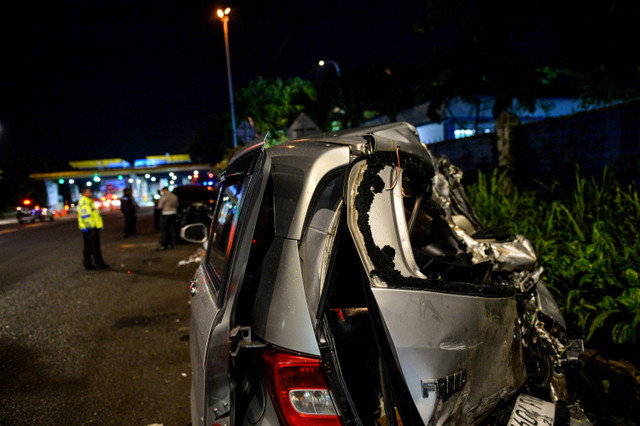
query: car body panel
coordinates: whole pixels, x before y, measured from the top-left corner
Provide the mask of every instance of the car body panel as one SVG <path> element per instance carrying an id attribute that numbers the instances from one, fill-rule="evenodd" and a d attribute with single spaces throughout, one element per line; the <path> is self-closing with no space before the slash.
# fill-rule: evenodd
<path id="1" fill-rule="evenodd" d="M 212 265 L 206 260 L 201 264 L 195 277 L 196 293 L 192 292 L 192 322 L 191 329 L 196 347 L 192 353 L 193 384 L 192 399 L 197 408 L 192 408 L 192 423 L 199 424 L 232 416 L 232 403 L 229 367 L 230 363 L 230 331 L 233 326 L 232 318 L 235 299 L 244 275 L 246 262 L 236 260 L 247 258 L 257 214 L 251 207 L 261 198 L 270 166 L 268 158 L 264 153 L 264 138 L 247 147 L 239 156 L 253 157 L 247 163 L 247 169 L 231 171 L 228 175 L 222 175 L 221 188 L 216 206 L 216 218 L 226 208 L 226 213 L 234 215 L 232 227 L 229 231 L 229 243 L 225 249 L 227 266 L 224 276 L 218 277 Z M 240 175 L 244 176 L 241 200 L 232 208 L 227 208 L 238 200 L 225 199 L 230 193 L 224 191 L 226 182 L 235 182 Z M 211 248 L 219 241 L 213 237 L 208 245 L 207 258 L 214 255 Z M 216 233 L 216 220 L 212 224 L 212 236 Z M 211 283 L 218 281 L 220 286 L 217 290 Z"/>
<path id="2" fill-rule="evenodd" d="M 275 234 L 280 237 L 299 240 L 301 237 L 309 206 L 318 184 L 322 178 L 337 168 L 345 167 L 349 160 L 349 151 L 348 147 L 331 144 L 292 143 L 271 148 L 272 166 L 271 176 L 274 181 L 275 217 Z"/>
<path id="3" fill-rule="evenodd" d="M 265 268 L 261 276 L 261 281 L 256 299 L 260 301 L 255 309 L 252 327 L 253 332 L 267 341 L 285 349 L 308 354 L 319 356 L 320 354 L 302 284 L 302 274 L 299 259 L 297 241 L 289 239 L 276 238 L 265 258 Z"/>
<path id="4" fill-rule="evenodd" d="M 406 226 L 395 226 L 395 218 L 404 217 L 401 185 L 392 186 L 394 181 L 402 179 L 402 171 L 396 179 L 393 167 L 387 166 L 380 172 L 388 186 L 383 191 L 376 193 L 367 213 L 368 226 L 375 231 L 371 233 L 374 245 L 381 248 L 387 247 L 400 248 L 394 251 L 393 263 L 396 269 L 402 276 L 422 279 L 426 278 L 420 271 L 414 259 Z M 358 189 L 363 183 L 363 175 L 367 168 L 367 161 L 361 161 L 353 166 L 350 172 L 347 183 L 348 203 L 348 217 L 351 233 L 358 232 L 359 209 L 356 205 L 356 198 L 358 194 Z M 369 255 L 364 255 L 367 250 L 364 237 L 356 238 L 356 244 L 359 248 L 361 253 L 361 259 L 368 271 L 372 271 L 376 268 Z M 371 274 L 372 285 L 378 287 L 386 287 L 387 283 L 382 278 L 375 274 Z"/>
<path id="5" fill-rule="evenodd" d="M 194 277 L 192 288 L 192 424 L 278 424 L 284 397 L 268 395 L 265 372 L 258 366 L 267 351 L 283 351 L 320 361 L 333 404 L 350 424 L 385 423 L 388 413 L 396 412 L 405 424 L 477 424 L 531 380 L 525 359 L 533 349 L 523 343 L 528 332 L 530 342 L 545 341 L 535 355 L 557 360 L 567 347 L 542 329 L 538 314 L 548 310 L 558 325 L 564 323 L 548 291 L 531 289 L 542 286 L 533 248 L 524 237 L 505 239 L 476 236 L 483 228 L 464 195 L 457 169 L 440 159 L 434 160 L 412 126 L 404 122 L 329 133 L 263 150 L 258 140 L 237 154 L 223 173 L 205 259 Z M 212 258 L 228 210 L 235 215 L 223 258 Z M 225 192 L 226 185 L 247 176 L 239 205 L 233 206 L 233 198 L 241 192 Z M 422 213 L 430 215 L 429 231 L 417 236 Z M 215 264 L 227 262 L 226 273 L 217 274 Z M 237 340 L 239 328 L 247 332 L 242 343 Z"/>
<path id="6" fill-rule="evenodd" d="M 314 140 L 326 141 L 332 143 L 341 144 L 349 146 L 352 152 L 363 155 L 369 155 L 375 152 L 395 152 L 399 145 L 402 151 L 408 153 L 420 156 L 429 155 L 426 146 L 421 143 L 415 144 L 418 139 L 418 133 L 415 127 L 407 123 L 391 123 L 369 128 L 357 128 L 338 131 L 315 136 Z"/>
<path id="7" fill-rule="evenodd" d="M 519 348 L 516 305 L 513 298 L 485 298 L 417 290 L 405 290 L 382 288 L 373 288 L 373 293 L 383 318 L 411 395 L 425 424 L 438 412 L 438 419 L 448 419 L 456 424 L 472 424 L 474 419 L 483 414 L 506 396 L 512 393 L 524 383 L 526 376 L 522 352 Z M 425 396 L 420 383 L 449 376 L 463 370 L 467 376 L 466 384 L 446 401 L 433 395 Z"/>
<path id="8" fill-rule="evenodd" d="M 405 212 L 403 178 L 399 152 L 395 159 L 389 155 L 364 158 L 352 165 L 346 178 L 347 218 L 350 230 L 369 280 L 376 305 L 368 308 L 379 310 L 391 348 L 422 420 L 426 425 L 436 415 L 441 422 L 471 423 L 521 386 L 526 378 L 523 354 L 519 349 L 517 311 L 513 289 L 503 286 L 472 282 L 449 282 L 439 277 L 427 277 L 416 263 Z M 447 397 L 425 394 L 425 386 L 457 375 L 466 379 Z M 413 169 L 434 167 L 429 156 L 414 157 Z M 444 208 L 435 210 L 444 216 Z M 403 169 L 408 170 L 412 165 L 405 165 Z M 458 251 L 465 247 L 461 242 Z M 405 163 L 410 159 L 404 154 Z"/>
<path id="9" fill-rule="evenodd" d="M 205 272 L 201 265 L 197 271 L 191 282 L 191 297 L 190 301 L 191 309 L 190 348 L 191 365 L 193 370 L 191 392 L 191 401 L 192 419 L 199 419 L 204 422 L 205 392 L 205 373 L 206 367 L 205 363 L 209 339 L 215 318 L 219 311 L 219 307 L 216 302 L 217 294 L 211 287 L 207 285 L 207 281 L 204 277 Z"/>
<path id="10" fill-rule="evenodd" d="M 307 226 L 299 245 L 299 257 L 304 260 L 302 264 L 303 281 L 308 308 L 315 325 L 317 320 L 320 301 L 324 284 L 325 284 L 335 240 L 343 209 L 343 173 L 337 172 L 334 176 L 330 176 L 319 188 L 314 204 L 309 210 Z"/>

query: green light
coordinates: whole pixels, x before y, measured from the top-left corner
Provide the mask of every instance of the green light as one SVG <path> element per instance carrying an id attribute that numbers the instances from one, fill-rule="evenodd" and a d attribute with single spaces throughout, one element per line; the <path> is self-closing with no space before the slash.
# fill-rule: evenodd
<path id="1" fill-rule="evenodd" d="M 93 177 L 93 181 L 96 182 L 100 182 L 101 178 L 100 177 L 96 175 L 96 176 Z"/>
<path id="2" fill-rule="evenodd" d="M 64 179 L 60 178 L 62 179 L 59 179 L 58 183 L 60 184 L 64 184 Z"/>
<path id="3" fill-rule="evenodd" d="M 123 176 L 121 175 L 119 175 L 118 178 L 118 180 L 123 180 Z"/>

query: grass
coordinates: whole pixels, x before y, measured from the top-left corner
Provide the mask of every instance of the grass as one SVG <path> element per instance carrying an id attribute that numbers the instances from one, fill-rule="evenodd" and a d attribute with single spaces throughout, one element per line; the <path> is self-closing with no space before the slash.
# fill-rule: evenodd
<path id="1" fill-rule="evenodd" d="M 615 344 L 636 346 L 640 341 L 640 245 L 640 198 L 635 186 L 621 187 L 606 168 L 601 179 L 586 178 L 576 172 L 575 183 L 570 189 L 554 184 L 536 191 L 515 189 L 505 192 L 506 174 L 495 171 L 489 176 L 480 173 L 476 182 L 466 187 L 468 196 L 478 215 L 487 227 L 508 226 L 513 232 L 525 235 L 535 246 L 540 264 L 545 268 L 544 281 L 554 294 L 567 321 L 570 331 L 600 345 Z"/>

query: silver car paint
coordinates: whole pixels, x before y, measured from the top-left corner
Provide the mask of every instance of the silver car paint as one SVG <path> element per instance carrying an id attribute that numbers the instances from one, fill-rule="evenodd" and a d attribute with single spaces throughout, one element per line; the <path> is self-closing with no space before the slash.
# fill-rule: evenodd
<path id="1" fill-rule="evenodd" d="M 414 155 L 421 156 L 430 155 L 425 145 L 420 142 L 417 130 L 414 126 L 408 123 L 401 122 L 378 126 L 370 129 L 362 128 L 351 129 L 328 133 L 314 137 L 314 140 L 317 140 L 346 145 L 350 147 L 350 149 L 354 155 L 369 155 L 375 152 L 395 152 L 399 145 L 402 151 Z"/>
<path id="2" fill-rule="evenodd" d="M 466 216 L 454 214 L 451 207 L 452 189 L 449 182 L 437 169 L 433 181 L 434 195 L 439 201 L 446 215 L 449 225 L 453 231 L 466 245 L 472 256 L 472 262 L 477 263 L 489 260 L 493 262 L 493 270 L 498 271 L 533 270 L 535 268 L 537 259 L 533 245 L 523 235 L 517 235 L 506 241 L 500 241 L 475 239 L 471 236 L 477 231 Z M 462 171 L 449 163 L 449 172 L 453 177 L 455 186 L 461 189 Z"/>
<path id="3" fill-rule="evenodd" d="M 522 385 L 526 378 L 523 355 L 519 347 L 516 319 L 517 315 L 514 298 L 483 298 L 416 290 L 373 288 L 373 293 L 382 314 L 406 382 L 425 425 L 437 412 L 440 422 L 451 421 L 455 424 L 471 424 L 474 418 Z M 433 395 L 425 398 L 422 393 L 421 380 L 437 379 L 464 370 L 468 375 L 467 383 L 460 392 L 444 402 Z"/>
<path id="4" fill-rule="evenodd" d="M 313 317 L 317 308 L 307 298 L 304 289 L 312 288 L 317 303 L 321 283 L 320 277 L 314 282 L 320 285 L 304 285 L 298 243 L 302 236 L 305 222 L 318 185 L 324 177 L 336 170 L 345 167 L 349 162 L 351 152 L 364 144 L 362 136 L 349 141 L 348 135 L 332 143 L 317 142 L 313 143 L 290 143 L 268 149 L 271 162 L 271 177 L 274 183 L 275 234 L 280 238 L 270 249 L 265 261 L 253 316 L 252 329 L 255 334 L 267 341 L 287 349 L 319 356 L 319 352 L 313 328 Z M 397 137 L 397 141 L 377 145 L 377 149 L 393 150 L 398 143 L 416 149 L 410 140 L 418 135 L 408 126 L 392 125 L 383 129 L 385 135 Z M 321 238 L 317 241 L 324 248 L 328 242 Z M 320 212 L 331 215 L 329 222 L 335 222 L 334 213 Z M 419 146 L 417 151 L 424 155 L 427 151 Z M 379 140 L 387 141 L 383 136 Z M 326 266 L 326 255 L 323 260 Z"/>
<path id="5" fill-rule="evenodd" d="M 302 283 L 302 274 L 300 266 L 297 241 L 288 239 L 276 238 L 265 256 L 264 267 L 261 275 L 252 324 L 253 332 L 265 340 L 283 348 L 318 356 L 320 354 L 306 300 Z"/>
<path id="6" fill-rule="evenodd" d="M 437 414 L 439 423 L 468 424 L 522 384 L 526 376 L 522 353 L 518 348 L 517 314 L 514 297 L 495 297 L 491 298 L 417 290 L 386 288 L 386 284 L 371 274 L 372 290 L 405 380 L 422 418 L 427 423 Z M 407 153 L 427 159 L 431 157 L 425 146 L 419 142 L 415 128 L 405 123 L 376 127 L 371 137 L 362 137 L 368 132 L 358 129 L 320 136 L 309 142 L 294 142 L 267 150 L 272 163 L 270 171 L 274 184 L 274 198 L 276 238 L 265 259 L 252 320 L 252 332 L 266 341 L 290 350 L 317 355 L 319 351 L 314 332 L 313 325 L 327 261 L 339 215 L 338 210 L 310 211 L 319 184 L 328 173 L 347 167 L 356 157 L 382 151 Z M 390 245 L 396 249 L 395 263 L 404 276 L 424 278 L 415 264 L 407 236 L 391 219 L 401 217 L 401 195 L 397 186 L 381 196 L 374 204 L 377 213 L 371 216 L 376 230 L 376 245 Z M 464 369 L 469 373 L 468 381 L 462 390 L 446 401 L 435 397 L 423 397 L 420 381 L 444 377 Z M 355 225 L 351 222 L 350 227 L 367 273 L 373 269 Z M 267 401 L 266 415 L 257 424 L 277 424 L 271 402 Z M 392 187 L 394 168 L 392 163 L 382 171 L 388 188 Z M 356 180 L 350 180 L 346 191 L 352 193 Z M 191 342 L 201 346 L 205 339 L 198 337 Z M 353 221 L 353 209 L 346 206 L 349 218 Z M 310 254 L 320 255 L 304 262 Z M 193 322 L 201 320 L 194 313 Z"/>
<path id="7" fill-rule="evenodd" d="M 305 293 L 309 310 L 312 318 L 316 318 L 322 291 L 326 279 L 334 243 L 343 207 L 342 200 L 338 205 L 331 208 L 320 208 L 316 210 L 302 239 L 299 248 L 302 265 Z M 340 188 L 342 188 L 342 180 L 340 180 Z"/>
<path id="8" fill-rule="evenodd" d="M 374 292 L 388 327 L 406 379 L 413 378 L 412 395 L 426 423 L 436 410 L 435 399 L 422 398 L 420 380 L 445 376 L 458 370 L 449 361 L 468 359 L 462 367 L 471 371 L 484 370 L 488 374 L 480 376 L 476 373 L 469 378 L 475 382 L 466 387 L 465 395 L 473 388 L 475 397 L 465 396 L 465 411 L 471 416 L 515 389 L 523 383 L 525 375 L 521 352 L 510 353 L 515 333 L 515 304 L 513 299 L 491 299 L 487 301 L 475 297 L 437 294 L 429 292 L 388 289 L 383 294 L 376 288 Z M 321 143 L 292 143 L 271 149 L 276 228 L 276 235 L 286 237 L 275 242 L 267 255 L 255 308 L 252 328 L 255 334 L 272 343 L 291 350 L 317 355 L 319 351 L 313 335 L 313 305 L 302 290 L 303 281 L 298 244 L 317 184 L 321 178 L 334 169 L 347 166 L 349 151 L 393 151 L 398 148 L 425 157 L 429 155 L 410 130 L 397 131 L 398 126 L 389 126 L 385 134 L 399 139 L 393 141 L 376 134 L 373 146 L 363 147 L 362 137 L 352 139 L 344 138 L 332 142 L 349 146 L 350 150 Z M 403 217 L 400 184 L 377 196 L 370 217 L 377 244 L 404 248 L 396 251 L 396 264 L 403 275 L 423 278 L 413 258 L 408 236 L 402 233 L 402 227 L 389 227 L 389 218 Z M 424 306 L 439 300 L 436 305 L 448 306 L 438 322 L 441 331 L 408 325 L 426 324 Z M 486 365 L 486 357 L 470 356 L 477 353 L 477 346 L 491 348 L 498 353 L 489 354 L 497 360 L 493 367 Z M 423 304 L 423 309 L 397 308 L 405 297 Z M 396 171 L 390 165 L 383 172 L 390 188 Z M 316 236 L 316 244 L 323 247 L 328 243 L 323 232 Z M 518 374 L 503 376 L 505 364 L 512 366 Z M 387 287 L 375 276 L 371 276 L 374 287 Z M 348 190 L 358 187 L 356 181 L 348 181 Z M 417 336 L 424 340 L 419 344 L 410 341 Z M 484 395 L 493 401 L 478 401 Z M 321 283 L 321 278 L 313 275 L 314 282 Z M 444 404 L 439 410 L 452 410 Z M 468 323 L 481 328 L 470 329 Z M 466 312 L 467 317 L 461 318 L 461 312 Z M 499 323 L 489 323 L 488 317 Z M 366 264 L 368 260 L 365 255 L 362 260 Z"/>
<path id="9" fill-rule="evenodd" d="M 372 236 L 378 247 L 390 246 L 396 248 L 394 261 L 396 269 L 405 277 L 413 276 L 424 279 L 426 278 L 420 271 L 413 256 L 408 233 L 406 226 L 395 226 L 395 220 L 404 216 L 401 185 L 396 185 L 392 188 L 395 172 L 392 167 L 385 167 L 380 174 L 388 184 L 387 189 L 375 195 L 370 211 L 369 222 L 371 229 L 375 230 Z M 348 186 L 349 202 L 348 214 L 350 229 L 357 245 L 366 269 L 370 271 L 375 269 L 368 256 L 364 255 L 366 251 L 363 240 L 357 236 L 357 211 L 353 205 L 354 200 L 364 172 L 367 167 L 366 161 L 354 165 L 348 178 Z M 387 284 L 376 275 L 370 275 L 372 287 L 387 287 Z M 396 179 L 401 182 L 402 171 Z"/>
<path id="10" fill-rule="evenodd" d="M 438 424 L 448 422 L 469 424 L 522 385 L 526 378 L 523 355 L 519 348 L 516 302 L 514 297 L 485 297 L 440 293 L 436 291 L 385 288 L 389 285 L 375 271 L 375 266 L 367 251 L 365 240 L 358 225 L 359 212 L 354 203 L 364 174 L 368 167 L 367 160 L 352 166 L 348 180 L 347 203 L 349 227 L 370 280 L 372 289 L 398 362 L 419 412 L 425 424 L 437 417 Z M 401 276 L 422 279 L 426 278 L 420 271 L 413 256 L 403 212 L 401 187 L 396 183 L 401 181 L 401 172 L 391 165 L 382 168 L 378 175 L 386 185 L 383 191 L 372 191 L 373 199 L 368 209 L 368 225 L 375 246 L 381 249 L 386 246 L 394 249 L 392 263 Z M 468 380 L 462 390 L 446 401 L 435 397 L 425 397 L 422 392 L 421 380 L 436 380 L 462 371 L 468 374 Z"/>
<path id="11" fill-rule="evenodd" d="M 348 164 L 350 152 L 348 146 L 321 143 L 293 143 L 270 148 L 269 153 L 272 163 L 271 174 L 274 184 L 274 214 L 276 239 L 266 256 L 255 306 L 252 330 L 258 336 L 272 343 L 291 350 L 316 355 L 320 355 L 313 327 L 313 319 L 317 307 L 321 269 L 317 268 L 312 272 L 311 264 L 303 267 L 308 276 L 304 277 L 298 243 L 303 234 L 304 224 L 319 186 L 324 177 Z M 316 248 L 310 247 L 311 237 L 304 240 L 308 243 L 303 247 L 322 253 L 326 243 L 327 223 L 331 226 L 335 213 L 326 208 L 314 213 L 312 233 L 317 232 Z M 314 300 L 308 300 L 305 290 L 313 287 Z M 305 286 L 304 280 L 312 277 L 316 285 Z"/>
<path id="12" fill-rule="evenodd" d="M 192 306 L 191 334 L 197 343 L 192 346 L 191 358 L 193 374 L 191 402 L 196 404 L 192 409 L 192 423 L 199 424 L 215 419 L 228 418 L 233 417 L 231 393 L 232 379 L 229 375 L 230 353 L 230 331 L 233 326 L 231 319 L 238 289 L 244 277 L 246 263 L 236 259 L 247 259 L 250 247 L 250 238 L 253 233 L 258 211 L 250 207 L 264 194 L 270 163 L 269 158 L 262 150 L 263 141 L 247 148 L 246 152 L 258 150 L 259 158 L 254 167 L 257 167 L 245 189 L 247 192 L 237 210 L 238 217 L 244 217 L 236 231 L 235 258 L 231 259 L 228 269 L 228 276 L 222 294 L 218 294 L 211 284 L 213 280 L 205 263 L 201 264 L 192 282 L 191 302 Z"/>
<path id="13" fill-rule="evenodd" d="M 197 270 L 191 282 L 191 299 L 190 356 L 193 373 L 190 396 L 191 402 L 191 415 L 192 421 L 200 420 L 197 424 L 204 422 L 205 393 L 205 362 L 210 333 L 215 318 L 219 310 L 212 293 L 207 287 L 206 281 L 203 277 L 203 269 L 201 265 Z"/>
<path id="14" fill-rule="evenodd" d="M 271 148 L 272 167 L 271 176 L 274 182 L 275 218 L 275 230 L 276 236 L 291 239 L 300 240 L 311 201 L 320 180 L 333 170 L 345 166 L 349 161 L 349 148 L 342 146 L 323 143 L 296 143 L 292 143 Z"/>

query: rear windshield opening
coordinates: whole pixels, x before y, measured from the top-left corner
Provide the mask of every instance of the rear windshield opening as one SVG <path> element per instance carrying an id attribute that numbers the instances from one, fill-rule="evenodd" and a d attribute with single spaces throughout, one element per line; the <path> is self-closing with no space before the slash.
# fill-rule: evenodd
<path id="1" fill-rule="evenodd" d="M 405 215 L 405 221 L 410 239 L 414 258 L 419 269 L 428 279 L 455 282 L 465 282 L 477 284 L 485 283 L 489 277 L 492 265 L 488 262 L 473 264 L 471 255 L 464 249 L 464 244 L 457 239 L 445 217 L 445 213 L 441 206 L 432 198 L 431 186 L 424 183 L 424 178 L 410 172 L 403 173 L 402 186 L 402 193 Z M 400 220 L 399 226 L 405 226 Z"/>
<path id="2" fill-rule="evenodd" d="M 353 166 L 350 176 L 351 191 L 349 225 L 365 263 L 372 287 L 425 290 L 470 295 L 501 297 L 512 295 L 514 290 L 509 286 L 499 285 L 500 281 L 492 279 L 493 264 L 484 247 L 472 239 L 468 234 L 475 234 L 479 225 L 474 217 L 458 207 L 458 200 L 461 196 L 461 188 L 451 187 L 447 177 L 436 169 L 435 165 L 424 159 L 400 153 L 399 160 L 388 153 L 379 153 L 372 156 Z M 475 244 L 472 249 L 467 243 Z"/>

